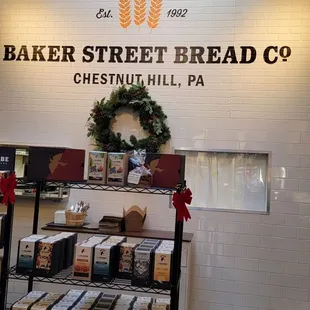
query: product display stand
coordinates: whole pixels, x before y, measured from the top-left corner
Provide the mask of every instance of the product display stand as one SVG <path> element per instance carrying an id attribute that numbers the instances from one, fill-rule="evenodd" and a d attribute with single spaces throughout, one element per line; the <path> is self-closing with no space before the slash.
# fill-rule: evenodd
<path id="1" fill-rule="evenodd" d="M 5 223 L 4 232 L 4 241 L 2 245 L 1 243 L 1 247 L 3 247 L 3 257 L 1 267 L 1 271 L 0 292 L 0 309 L 6 309 L 6 303 L 8 287 L 8 279 L 10 267 L 10 253 L 12 237 L 13 218 L 14 212 L 14 205 L 10 203 L 9 203 L 7 207 L 6 219 Z M 0 197 L 0 200 L 2 200 L 2 197 Z"/>
<path id="2" fill-rule="evenodd" d="M 130 280 L 124 281 L 125 280 L 115 279 L 108 283 L 84 281 L 77 280 L 71 277 L 71 270 L 64 270 L 55 276 L 50 278 L 29 276 L 30 275 L 21 275 L 16 273 L 15 266 L 11 267 L 9 272 L 4 273 L 7 286 L 7 277 L 14 279 L 24 280 L 28 280 L 28 292 L 32 291 L 33 287 L 33 281 L 38 281 L 57 284 L 63 284 L 92 287 L 139 292 L 143 292 L 151 294 L 155 294 L 170 295 L 171 299 L 171 310 L 179 310 L 179 295 L 181 271 L 181 261 L 183 234 L 183 222 L 177 220 L 177 215 L 176 213 L 175 222 L 174 245 L 174 254 L 172 260 L 172 276 L 170 290 L 150 287 L 142 287 L 132 286 Z M 91 190 L 112 191 L 149 194 L 166 195 L 171 197 L 175 190 L 164 189 L 148 188 L 144 189 L 140 188 L 121 187 L 101 185 L 93 185 L 82 182 L 80 183 L 66 183 L 66 186 L 72 189 L 84 189 Z M 38 223 L 42 182 L 36 182 L 36 193 L 34 209 L 33 226 L 32 234 L 37 234 L 38 230 Z M 176 190 L 180 194 L 184 184 L 181 184 Z M 7 252 L 10 252 L 10 242 L 7 245 Z M 9 233 L 9 237 L 11 238 L 11 233 Z M 5 305 L 5 299 L 2 304 Z"/>
<path id="3" fill-rule="evenodd" d="M 176 211 L 175 224 L 175 228 L 174 249 L 173 268 L 171 284 L 171 310 L 178 310 L 179 308 L 179 294 L 180 289 L 181 267 L 181 258 L 182 252 L 183 230 L 183 222 L 177 220 L 178 216 L 178 211 Z M 177 190 L 178 194 L 182 193 L 181 192 L 181 185 Z"/>

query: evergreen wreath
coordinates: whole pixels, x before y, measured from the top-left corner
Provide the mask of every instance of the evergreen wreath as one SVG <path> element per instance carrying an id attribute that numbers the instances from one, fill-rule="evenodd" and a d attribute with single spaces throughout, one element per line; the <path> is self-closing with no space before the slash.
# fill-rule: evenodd
<path id="1" fill-rule="evenodd" d="M 118 152 L 143 149 L 149 152 L 155 153 L 159 151 L 161 146 L 170 140 L 171 136 L 170 130 L 164 121 L 168 118 L 164 113 L 161 106 L 156 103 L 150 96 L 147 89 L 143 84 L 132 84 L 129 88 L 122 86 L 112 92 L 109 99 L 104 98 L 100 101 L 96 101 L 88 119 L 88 137 L 92 137 L 95 141 L 99 149 L 109 152 Z M 139 114 L 140 126 L 149 133 L 149 137 L 139 140 L 133 135 L 130 136 L 130 144 L 122 138 L 121 133 L 114 133 L 111 129 L 111 121 L 116 117 L 116 112 L 125 107 L 129 107 Z"/>

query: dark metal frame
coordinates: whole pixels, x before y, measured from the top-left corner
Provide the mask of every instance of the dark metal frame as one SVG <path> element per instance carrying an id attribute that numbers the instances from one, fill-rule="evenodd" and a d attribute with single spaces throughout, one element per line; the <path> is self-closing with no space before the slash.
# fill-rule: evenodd
<path id="1" fill-rule="evenodd" d="M 153 187 L 148 188 L 130 187 L 117 186 L 97 184 L 90 184 L 85 181 L 83 182 L 72 182 L 64 183 L 64 186 L 68 187 L 71 189 L 93 190 L 100 191 L 124 192 L 131 193 L 153 194 L 160 195 L 171 195 L 176 189 L 157 188 Z M 18 178 L 18 184 L 26 185 L 30 188 L 36 188 L 38 182 L 29 182 L 23 178 Z M 45 185 L 50 186 L 58 186 L 62 183 L 56 182 L 46 182 Z"/>
<path id="2" fill-rule="evenodd" d="M 64 270 L 52 277 L 46 278 L 48 277 L 41 277 L 37 276 L 31 277 L 33 281 L 37 281 L 47 283 L 61 284 L 68 285 L 83 286 L 97 288 L 104 288 L 109 289 L 130 291 L 137 292 L 150 293 L 155 294 L 170 295 L 170 290 L 162 289 L 158 288 L 140 287 L 132 286 L 130 280 L 127 280 L 115 278 L 110 282 L 94 282 L 79 280 L 72 278 L 72 268 Z M 29 275 L 25 274 L 16 274 L 16 266 L 12 266 L 10 270 L 10 278 L 20 280 L 29 280 Z"/>
<path id="3" fill-rule="evenodd" d="M 13 218 L 14 212 L 14 204 L 8 203 L 7 207 L 6 220 L 4 230 L 3 256 L 1 267 L 1 271 L 0 292 L 0 309 L 6 309 L 6 305 L 8 285 L 8 280 L 10 265 L 10 253 L 12 237 Z M 0 200 L 2 200 L 1 196 Z"/>
<path id="4" fill-rule="evenodd" d="M 151 287 L 152 288 L 132 286 L 129 281 L 116 279 L 108 283 L 102 283 L 76 280 L 71 278 L 71 273 L 66 270 L 61 272 L 55 276 L 50 278 L 16 274 L 15 265 L 10 270 L 9 265 L 9 254 L 11 246 L 11 236 L 13 213 L 13 208 L 11 208 L 12 212 L 8 217 L 11 224 L 6 226 L 8 230 L 8 234 L 6 234 L 6 252 L 8 256 L 8 260 L 3 264 L 4 268 L 3 273 L 5 280 L 3 282 L 1 278 L 1 292 L 5 293 L 0 295 L 5 296 L 0 305 L 7 305 L 6 304 L 6 297 L 7 289 L 2 291 L 2 285 L 7 288 L 7 286 L 8 278 L 20 280 L 28 280 L 28 292 L 32 291 L 33 287 L 33 281 L 38 281 L 47 283 L 64 284 L 91 287 L 141 292 L 155 294 L 170 295 L 171 299 L 171 310 L 179 310 L 179 292 L 181 272 L 181 261 L 183 234 L 183 222 L 177 221 L 177 212 L 176 210 L 175 224 L 174 253 L 172 263 L 172 270 L 171 289 L 169 290 L 162 289 Z M 175 190 L 171 189 L 149 188 L 139 188 L 123 187 L 100 185 L 89 184 L 82 182 L 84 183 L 66 183 L 65 185 L 72 189 L 98 190 L 105 191 L 110 191 L 134 193 L 166 195 L 171 196 Z M 38 230 L 38 223 L 42 182 L 38 182 L 34 183 L 30 181 L 29 185 L 35 186 L 36 190 L 32 233 L 36 234 Z M 180 194 L 185 185 L 185 181 L 184 184 L 180 184 L 176 190 Z M 20 180 L 24 184 L 28 182 L 24 180 Z M 48 182 L 52 184 L 58 184 L 55 182 Z M 5 309 L 5 306 L 4 307 L 0 309 Z"/>

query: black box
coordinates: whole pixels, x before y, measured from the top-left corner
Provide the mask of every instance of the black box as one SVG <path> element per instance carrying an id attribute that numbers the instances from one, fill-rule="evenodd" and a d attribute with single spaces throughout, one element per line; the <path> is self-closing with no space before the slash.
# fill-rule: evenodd
<path id="1" fill-rule="evenodd" d="M 63 264 L 62 262 L 63 269 L 66 269 L 72 266 L 73 265 L 74 247 L 77 242 L 77 233 L 70 233 L 62 232 L 61 234 L 60 232 L 61 237 L 63 237 L 65 245 L 65 249 L 64 252 L 65 254 L 63 258 Z"/>

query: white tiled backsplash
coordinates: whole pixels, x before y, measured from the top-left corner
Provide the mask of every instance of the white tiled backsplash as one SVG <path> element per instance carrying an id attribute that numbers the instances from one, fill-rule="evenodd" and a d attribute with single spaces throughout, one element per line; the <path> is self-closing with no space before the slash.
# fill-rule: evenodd
<path id="1" fill-rule="evenodd" d="M 166 46 L 173 51 L 174 46 L 238 46 L 252 45 L 258 49 L 257 61 L 252 64 L 175 64 L 171 61 L 161 64 L 138 64 L 76 63 L 0 62 L 0 143 L 64 146 L 89 149 L 85 124 L 94 100 L 108 95 L 113 87 L 102 85 L 75 85 L 72 80 L 75 72 L 132 72 L 174 74 L 182 79 L 189 74 L 202 74 L 205 79 L 205 87 L 171 87 L 149 86 L 151 95 L 164 108 L 172 134 L 171 147 L 180 148 L 265 151 L 272 152 L 271 215 L 263 215 L 202 211 L 192 211 L 192 220 L 185 224 L 185 230 L 195 233 L 193 245 L 193 272 L 191 288 L 191 310 L 309 310 L 310 272 L 310 113 L 309 92 L 310 0 L 273 0 L 269 1 L 249 0 L 197 0 L 185 1 L 163 0 L 163 14 L 158 28 L 151 31 L 145 26 L 138 28 L 133 26 L 126 30 L 119 28 L 117 17 L 114 22 L 98 20 L 94 17 L 102 6 L 117 10 L 117 1 L 31 0 L 2 0 L 0 4 L 0 53 L 2 58 L 5 44 L 25 45 L 75 45 L 78 59 L 82 58 L 80 51 L 85 45 L 105 45 Z M 167 197 L 111 193 L 100 193 L 72 191 L 71 202 L 82 199 L 91 202 L 91 217 L 98 220 L 103 213 L 122 214 L 122 208 L 137 204 L 142 207 L 148 206 L 147 228 L 174 229 L 174 212 L 170 209 Z M 13 261 L 16 254 L 17 239 L 31 232 L 33 210 L 28 202 L 17 206 L 14 232 Z M 292 54 L 288 61 L 270 65 L 263 61 L 262 50 L 269 46 L 291 46 Z M 50 203 L 40 209 L 40 224 L 51 221 L 53 213 L 60 205 Z M 165 14 L 170 8 L 188 8 L 188 16 L 180 20 L 168 18 Z M 26 284 L 10 281 L 10 301 L 26 291 Z M 133 132 L 140 132 L 137 121 L 125 118 Z M 167 60 L 172 60 L 172 52 L 167 54 Z M 49 287 L 50 291 L 61 288 Z"/>

